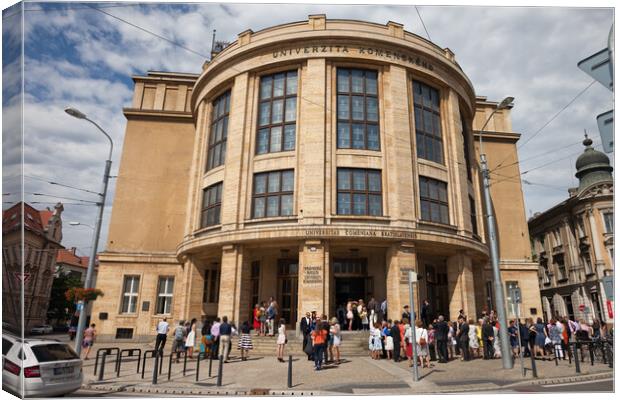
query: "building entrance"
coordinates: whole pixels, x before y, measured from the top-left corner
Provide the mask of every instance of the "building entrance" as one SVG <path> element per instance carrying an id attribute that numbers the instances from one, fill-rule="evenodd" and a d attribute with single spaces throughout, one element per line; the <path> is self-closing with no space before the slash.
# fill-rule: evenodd
<path id="1" fill-rule="evenodd" d="M 336 306 L 345 304 L 350 300 L 356 300 L 363 299 L 364 301 L 368 301 L 366 298 L 366 278 L 335 278 L 335 286 Z"/>
<path id="2" fill-rule="evenodd" d="M 292 326 L 296 323 L 297 319 L 298 289 L 298 259 L 278 259 L 277 292 L 277 299 L 279 307 L 279 318 L 283 318 L 288 326 Z"/>

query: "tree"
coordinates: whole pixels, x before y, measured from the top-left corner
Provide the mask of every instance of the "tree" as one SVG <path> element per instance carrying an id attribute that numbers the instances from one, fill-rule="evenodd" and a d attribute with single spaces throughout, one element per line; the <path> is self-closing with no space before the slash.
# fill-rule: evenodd
<path id="1" fill-rule="evenodd" d="M 76 311 L 76 305 L 72 300 L 68 300 L 66 296 L 66 292 L 72 289 L 81 287 L 82 283 L 80 279 L 64 272 L 62 267 L 58 268 L 57 277 L 53 279 L 50 301 L 47 315 L 49 320 L 64 321 L 70 318 Z"/>

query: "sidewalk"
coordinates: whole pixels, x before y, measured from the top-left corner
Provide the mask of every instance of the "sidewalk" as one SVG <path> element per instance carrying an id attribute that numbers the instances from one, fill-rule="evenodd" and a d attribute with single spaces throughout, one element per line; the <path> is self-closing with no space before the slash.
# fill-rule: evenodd
<path id="1" fill-rule="evenodd" d="M 373 360 L 368 357 L 351 357 L 339 365 L 326 365 L 322 371 L 314 371 L 312 362 L 307 361 L 305 357 L 293 356 L 292 388 L 287 388 L 288 363 L 279 363 L 274 356 L 251 355 L 248 361 L 242 362 L 235 348 L 229 363 L 223 363 L 222 386 L 216 386 L 219 361 L 212 361 L 212 376 L 209 378 L 209 360 L 201 360 L 199 379 L 196 383 L 196 359 L 188 359 L 186 377 L 182 375 L 183 362 L 172 364 L 171 380 L 167 381 L 169 356 L 164 357 L 164 364 L 156 386 L 152 384 L 153 358 L 147 358 L 145 377 L 143 381 L 136 372 L 136 361 L 124 362 L 118 379 L 114 370 L 114 362 L 108 359 L 103 381 L 99 382 L 94 374 L 94 358 L 84 363 L 85 378 L 83 389 L 110 392 L 149 393 L 163 395 L 249 395 L 253 394 L 298 395 L 361 394 L 454 393 L 468 391 L 499 391 L 524 382 L 547 383 L 571 382 L 579 380 L 599 379 L 613 376 L 613 371 L 608 365 L 600 364 L 591 365 L 586 362 L 581 364 L 581 374 L 576 374 L 574 365 L 562 360 L 557 367 L 554 361 L 537 361 L 538 379 L 533 379 L 529 369 L 526 378 L 522 376 L 518 359 L 513 370 L 503 370 L 501 360 L 476 360 L 468 362 L 452 361 L 446 364 L 435 363 L 431 369 L 419 369 L 420 379 L 417 383 L 413 381 L 412 369 L 407 367 L 407 362 L 396 363 L 385 360 Z M 525 358 L 524 363 L 527 369 L 531 366 L 530 360 Z M 125 348 L 138 347 L 134 344 Z"/>

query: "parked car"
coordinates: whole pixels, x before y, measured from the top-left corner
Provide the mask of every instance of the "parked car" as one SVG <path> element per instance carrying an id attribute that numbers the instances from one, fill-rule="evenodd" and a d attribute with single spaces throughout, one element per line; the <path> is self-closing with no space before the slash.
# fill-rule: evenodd
<path id="1" fill-rule="evenodd" d="M 74 392 L 81 387 L 83 378 L 82 361 L 70 346 L 55 340 L 39 339 L 32 338 L 23 340 L 7 332 L 3 332 L 2 341 L 3 366 L 2 377 L 2 389 L 19 397 L 39 397 L 58 396 Z M 24 383 L 24 391 L 22 394 L 21 383 L 22 379 Z"/>
<path id="2" fill-rule="evenodd" d="M 45 334 L 52 333 L 54 328 L 50 325 L 39 325 L 31 328 L 30 333 L 33 334 Z"/>

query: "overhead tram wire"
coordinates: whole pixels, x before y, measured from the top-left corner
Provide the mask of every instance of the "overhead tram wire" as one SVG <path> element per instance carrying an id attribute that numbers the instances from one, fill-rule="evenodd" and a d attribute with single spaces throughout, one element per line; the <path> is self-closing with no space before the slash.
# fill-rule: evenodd
<path id="1" fill-rule="evenodd" d="M 526 140 L 522 143 L 517 146 L 517 150 L 523 147 L 535 137 L 546 127 L 554 120 L 565 110 L 571 105 L 583 94 L 597 81 L 593 80 L 564 106 L 555 114 L 544 124 Z M 494 170 L 502 166 L 505 161 L 511 156 L 509 155 L 503 159 L 494 169 Z"/>
<path id="2" fill-rule="evenodd" d="M 58 199 L 77 201 L 85 203 L 99 204 L 98 203 L 97 201 L 79 199 L 75 198 L 57 195 L 53 194 L 49 194 L 37 192 L 27 192 L 25 191 L 22 193 L 34 196 L 38 196 L 51 197 Z M 10 192 L 9 194 L 5 194 L 8 195 L 12 195 Z M 14 193 L 12 194 L 16 194 L 18 193 Z"/>
<path id="3" fill-rule="evenodd" d="M 93 194 L 100 195 L 100 193 L 91 190 L 79 188 L 74 186 L 69 185 L 58 182 L 48 180 L 44 178 L 34 176 L 30 175 L 24 175 L 24 177 L 37 180 L 48 183 L 50 184 L 73 189 Z"/>
<path id="4" fill-rule="evenodd" d="M 429 40 L 430 41 L 432 41 L 429 33 L 426 27 L 422 17 L 419 11 L 417 6 L 414 5 L 415 8 L 418 16 L 421 22 L 424 29 Z"/>

